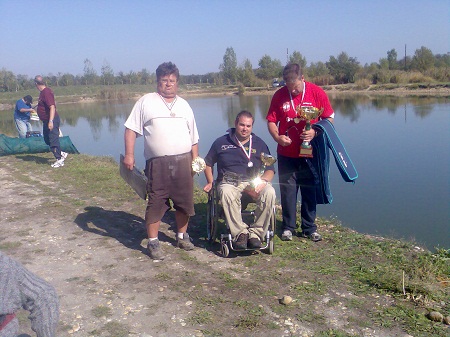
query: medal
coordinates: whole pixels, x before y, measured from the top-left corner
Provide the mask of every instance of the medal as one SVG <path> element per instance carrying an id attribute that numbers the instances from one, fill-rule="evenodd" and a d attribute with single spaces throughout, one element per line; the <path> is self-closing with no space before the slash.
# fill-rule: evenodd
<path id="1" fill-rule="evenodd" d="M 252 136 L 250 135 L 249 143 L 248 154 L 246 151 L 244 147 L 235 134 L 235 138 L 239 144 L 240 148 L 241 148 L 245 155 L 248 159 L 249 160 L 247 165 L 249 168 L 253 167 L 253 163 L 251 160 L 252 142 Z"/>
<path id="2" fill-rule="evenodd" d="M 159 96 L 162 100 L 167 108 L 170 112 L 170 116 L 173 117 L 177 116 L 176 115 L 172 110 L 173 107 L 177 100 L 177 97 L 175 97 L 175 98 L 169 105 L 162 96 L 158 93 Z"/>

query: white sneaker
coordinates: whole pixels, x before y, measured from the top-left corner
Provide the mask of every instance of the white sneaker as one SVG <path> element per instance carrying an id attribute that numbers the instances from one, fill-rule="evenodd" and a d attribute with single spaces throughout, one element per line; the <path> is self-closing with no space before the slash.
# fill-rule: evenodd
<path id="1" fill-rule="evenodd" d="M 66 160 L 65 159 L 67 158 L 68 154 L 69 153 L 65 152 L 61 151 L 61 155 L 62 159 Z"/>
<path id="2" fill-rule="evenodd" d="M 61 159 L 54 161 L 56 162 L 52 164 L 51 167 L 56 168 L 64 166 L 64 160 L 62 157 Z"/>
<path id="3" fill-rule="evenodd" d="M 291 231 L 289 230 L 284 230 L 282 234 L 282 238 L 281 236 L 282 241 L 290 241 L 292 240 L 292 236 L 293 236 Z"/>

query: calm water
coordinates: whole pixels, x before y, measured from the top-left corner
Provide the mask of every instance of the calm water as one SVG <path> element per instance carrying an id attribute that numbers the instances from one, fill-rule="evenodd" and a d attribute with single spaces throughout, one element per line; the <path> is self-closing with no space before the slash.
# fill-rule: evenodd
<path id="1" fill-rule="evenodd" d="M 361 232 L 415 240 L 431 249 L 435 247 L 450 248 L 449 208 L 450 100 L 442 98 L 398 98 L 336 97 L 330 96 L 331 101 L 336 113 L 335 124 L 337 131 L 358 171 L 359 177 L 354 185 L 343 181 L 334 163 L 332 161 L 330 183 L 334 202 L 330 205 L 319 205 L 318 216 L 338 218 L 343 225 Z M 63 120 L 62 130 L 65 135 L 69 135 L 81 153 L 112 156 L 117 160 L 123 151 L 123 124 L 135 102 L 122 103 L 92 103 L 60 105 L 59 110 Z M 270 102 L 271 96 L 195 98 L 188 99 L 195 113 L 200 135 L 200 156 L 205 156 L 213 140 L 223 134 L 231 126 L 237 113 L 244 108 L 255 114 L 254 132 L 266 141 L 274 155 L 276 147 L 267 130 L 264 118 Z M 15 136 L 12 114 L 3 110 L 0 114 L 0 132 Z M 138 140 L 136 151 L 137 167 L 144 168 L 142 140 Z M 197 179 L 201 187 L 206 182 L 201 174 Z"/>

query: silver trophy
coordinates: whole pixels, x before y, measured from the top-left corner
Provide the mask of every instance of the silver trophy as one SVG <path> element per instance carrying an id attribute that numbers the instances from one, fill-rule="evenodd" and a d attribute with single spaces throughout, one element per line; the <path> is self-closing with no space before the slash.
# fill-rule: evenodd
<path id="1" fill-rule="evenodd" d="M 259 171 L 258 175 L 253 179 L 251 184 L 253 188 L 260 184 L 262 182 L 261 177 L 264 173 L 266 169 L 267 166 L 271 166 L 275 163 L 277 159 L 271 155 L 266 153 L 262 152 L 260 156 L 260 157 L 262 164 Z"/>

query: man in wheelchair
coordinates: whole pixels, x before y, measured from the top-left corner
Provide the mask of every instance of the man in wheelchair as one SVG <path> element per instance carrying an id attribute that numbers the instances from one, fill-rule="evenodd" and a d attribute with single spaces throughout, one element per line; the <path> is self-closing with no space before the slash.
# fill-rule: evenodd
<path id="1" fill-rule="evenodd" d="M 268 147 L 262 139 L 252 133 L 252 129 L 254 121 L 252 114 L 244 110 L 239 113 L 235 120 L 235 128 L 230 128 L 227 133 L 214 141 L 205 159 L 206 165 L 205 174 L 207 183 L 203 190 L 209 193 L 213 187 L 213 167 L 217 162 L 217 177 L 216 182 L 217 190 L 224 213 L 226 223 L 234 242 L 233 245 L 236 249 L 243 250 L 248 248 L 255 249 L 261 248 L 263 239 L 268 229 L 276 197 L 275 191 L 270 182 L 274 176 L 275 171 L 272 163 L 266 167 L 261 160 L 261 153 L 270 154 Z M 248 195 L 256 205 L 254 224 L 248 225 L 243 221 L 241 211 L 241 198 Z"/>

